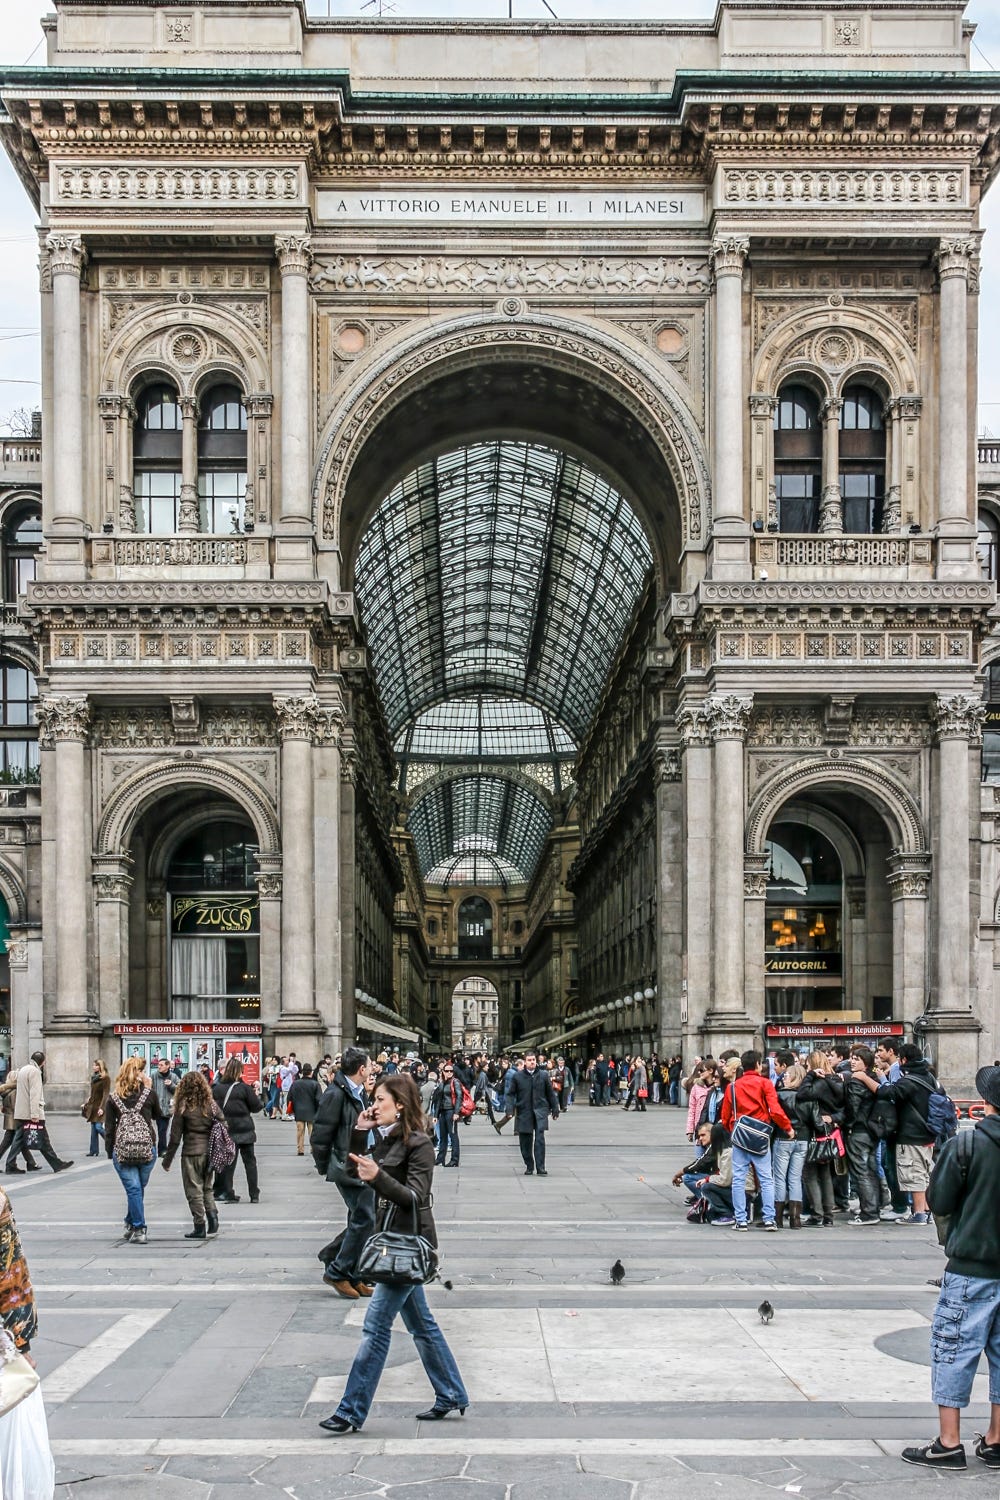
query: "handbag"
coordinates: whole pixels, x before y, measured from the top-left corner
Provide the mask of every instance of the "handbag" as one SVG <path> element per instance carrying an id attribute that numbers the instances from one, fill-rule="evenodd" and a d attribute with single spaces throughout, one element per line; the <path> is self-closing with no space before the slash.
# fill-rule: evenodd
<path id="1" fill-rule="evenodd" d="M 808 1143 L 806 1157 L 806 1161 L 820 1164 L 829 1162 L 835 1165 L 845 1156 L 846 1149 L 839 1126 L 833 1125 L 826 1135 L 813 1137 Z"/>
<path id="2" fill-rule="evenodd" d="M 424 1285 L 436 1276 L 438 1267 L 438 1252 L 419 1232 L 416 1199 L 411 1194 L 411 1232 L 401 1232 L 392 1228 L 396 1206 L 392 1204 L 383 1228 L 367 1240 L 358 1257 L 356 1276 L 359 1281 L 370 1284 L 405 1285 Z"/>
<path id="3" fill-rule="evenodd" d="M 731 1135 L 731 1141 L 734 1146 L 752 1155 L 763 1155 L 771 1149 L 771 1128 L 769 1123 L 748 1115 L 742 1115 L 735 1119 Z M 733 1113 L 736 1117 L 736 1092 L 734 1083 L 732 1089 Z"/>
<path id="4" fill-rule="evenodd" d="M 28 1149 L 37 1149 L 42 1146 L 45 1127 L 44 1121 L 30 1120 L 23 1125 L 23 1146 Z"/>
<path id="5" fill-rule="evenodd" d="M 645 1088 L 640 1088 L 637 1092 L 637 1097 L 640 1099 L 648 1099 L 648 1090 Z"/>
<path id="6" fill-rule="evenodd" d="M 0 1415 L 6 1414 L 32 1393 L 38 1387 L 40 1378 L 37 1371 L 18 1349 L 12 1336 L 4 1328 L 0 1333 Z"/>

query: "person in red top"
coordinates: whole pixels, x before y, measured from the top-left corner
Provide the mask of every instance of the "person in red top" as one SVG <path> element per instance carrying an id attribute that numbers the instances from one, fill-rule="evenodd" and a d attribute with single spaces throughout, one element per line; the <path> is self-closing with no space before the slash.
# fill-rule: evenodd
<path id="1" fill-rule="evenodd" d="M 730 1133 L 740 1116 L 748 1116 L 777 1127 L 790 1138 L 794 1138 L 794 1128 L 778 1100 L 771 1078 L 761 1076 L 758 1071 L 760 1059 L 754 1051 L 747 1051 L 741 1057 L 742 1074 L 725 1089 L 720 1115 L 721 1123 Z M 763 1228 L 776 1233 L 774 1194 L 770 1150 L 759 1154 L 750 1153 L 734 1142 L 732 1147 L 734 1231 L 748 1231 L 746 1196 L 746 1177 L 749 1166 L 753 1165 L 760 1185 L 763 1207 Z"/>

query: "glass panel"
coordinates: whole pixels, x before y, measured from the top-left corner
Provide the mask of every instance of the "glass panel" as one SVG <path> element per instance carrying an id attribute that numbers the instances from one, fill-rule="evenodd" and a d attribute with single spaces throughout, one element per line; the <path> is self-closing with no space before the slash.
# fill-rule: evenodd
<path id="1" fill-rule="evenodd" d="M 247 426 L 247 417 L 240 390 L 235 386 L 221 386 L 211 389 L 202 399 L 201 427 L 216 431 L 245 431 Z"/>
<path id="2" fill-rule="evenodd" d="M 982 780 L 987 783 L 994 784 L 1000 783 L 1000 728 L 993 729 L 987 728 L 983 732 L 981 770 Z"/>
<path id="3" fill-rule="evenodd" d="M 790 533 L 813 533 L 818 530 L 819 516 L 819 474 L 805 472 L 793 473 L 779 472 L 775 477 L 780 531 Z"/>
<path id="4" fill-rule="evenodd" d="M 857 534 L 872 533 L 880 530 L 882 522 L 884 479 L 880 472 L 847 472 L 840 475 L 840 488 L 843 506 L 843 528 L 846 533 Z"/>
<path id="5" fill-rule="evenodd" d="M 243 532 L 247 476 L 245 472 L 201 472 L 198 477 L 199 501 L 199 530 L 212 534 L 229 534 Z"/>
<path id="6" fill-rule="evenodd" d="M 774 416 L 774 428 L 779 431 L 807 429 L 818 426 L 818 397 L 807 387 L 796 385 L 787 385 L 779 393 L 778 402 Z"/>
<path id="7" fill-rule="evenodd" d="M 37 698 L 37 686 L 34 677 L 23 667 L 8 660 L 0 660 L 0 689 L 2 696 L 0 703 L 2 727 L 34 725 L 35 721 L 35 709 Z"/>
<path id="8" fill-rule="evenodd" d="M 573 738 L 548 713 L 533 704 L 512 698 L 477 695 L 456 698 L 423 711 L 396 740 L 396 753 L 422 757 L 445 757 L 464 760 L 537 757 L 551 755 L 572 756 L 575 749 Z"/>
<path id="9" fill-rule="evenodd" d="M 136 530 L 141 533 L 156 535 L 173 535 L 179 531 L 179 518 L 181 475 L 180 471 L 137 471 L 134 476 L 134 495 L 136 514 Z"/>
<path id="10" fill-rule="evenodd" d="M 174 391 L 167 386 L 157 386 L 149 389 L 142 397 L 139 404 L 139 424 L 147 431 L 180 431 L 182 427 L 182 416 Z"/>
<path id="11" fill-rule="evenodd" d="M 171 858 L 167 879 L 168 889 L 178 892 L 222 890 L 254 891 L 258 845 L 252 830 L 248 825 L 234 820 L 205 824 L 181 843 Z"/>
<path id="12" fill-rule="evenodd" d="M 867 430 L 875 431 L 883 429 L 882 400 L 874 391 L 864 387 L 849 387 L 844 393 L 842 403 L 839 426 L 844 430 Z"/>
<path id="13" fill-rule="evenodd" d="M 977 545 L 977 555 L 979 560 L 981 576 L 987 580 L 997 580 L 997 555 L 998 525 L 993 516 L 987 512 L 979 511 L 978 516 Z"/>
<path id="14" fill-rule="evenodd" d="M 526 788 L 506 778 L 472 773 L 433 787 L 412 807 L 407 826 L 413 836 L 422 872 L 429 882 L 445 883 L 439 873 L 456 856 L 488 856 L 495 871 L 502 874 L 504 883 L 521 883 L 529 879 L 542 852 L 552 824 L 551 816 L 542 800 Z M 470 868 L 468 858 L 460 868 Z"/>

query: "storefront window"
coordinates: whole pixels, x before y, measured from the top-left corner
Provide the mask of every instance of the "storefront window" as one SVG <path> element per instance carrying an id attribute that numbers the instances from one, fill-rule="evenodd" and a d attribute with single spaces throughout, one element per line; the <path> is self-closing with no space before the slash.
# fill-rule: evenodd
<path id="1" fill-rule="evenodd" d="M 255 883 L 257 846 L 249 826 L 235 820 L 206 824 L 180 844 L 169 867 L 171 1018 L 178 1021 L 227 1021 L 254 1020 L 260 1013 L 260 951 L 259 898 Z"/>
<path id="2" fill-rule="evenodd" d="M 985 698 L 986 710 L 983 728 L 981 759 L 981 773 L 983 782 L 1000 785 L 1000 663 L 993 663 L 987 668 Z"/>
<path id="3" fill-rule="evenodd" d="M 771 869 L 765 908 L 765 956 L 766 1012 L 768 1019 L 799 1019 L 804 1011 L 843 1009 L 842 910 L 843 883 L 840 861 L 831 842 L 805 823 L 776 823 L 767 846 Z"/>

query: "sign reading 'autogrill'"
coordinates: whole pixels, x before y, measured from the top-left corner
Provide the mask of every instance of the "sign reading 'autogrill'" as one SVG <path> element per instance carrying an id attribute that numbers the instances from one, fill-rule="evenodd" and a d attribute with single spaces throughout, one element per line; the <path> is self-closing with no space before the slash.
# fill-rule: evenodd
<path id="1" fill-rule="evenodd" d="M 543 226 L 594 224 L 647 225 L 692 225 L 704 222 L 706 202 L 704 191 L 664 189 L 649 193 L 591 193 L 576 191 L 531 192 L 462 186 L 417 191 L 401 188 L 349 191 L 321 189 L 316 194 L 316 215 L 319 222 L 360 224 L 421 223 L 517 224 Z"/>

